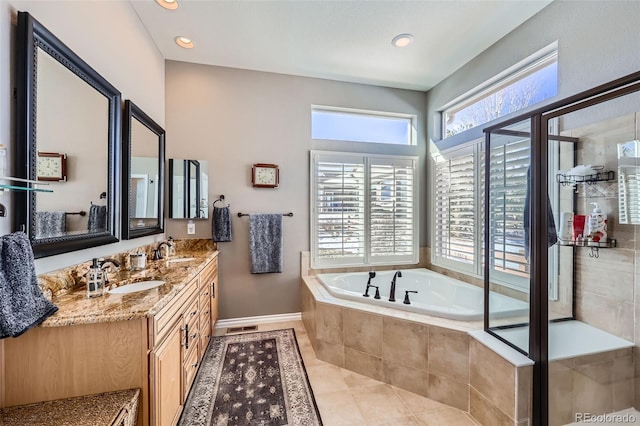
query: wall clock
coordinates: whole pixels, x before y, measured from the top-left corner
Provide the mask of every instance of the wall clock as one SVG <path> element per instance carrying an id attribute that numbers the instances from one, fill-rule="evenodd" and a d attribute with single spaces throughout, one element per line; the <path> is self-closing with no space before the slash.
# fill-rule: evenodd
<path id="1" fill-rule="evenodd" d="M 257 163 L 252 166 L 252 183 L 254 187 L 271 188 L 275 188 L 279 186 L 279 169 L 278 165 L 274 164 Z"/>
<path id="2" fill-rule="evenodd" d="M 67 181 L 66 170 L 66 154 L 45 152 L 37 152 L 37 159 L 36 170 L 37 180 L 46 181 Z"/>

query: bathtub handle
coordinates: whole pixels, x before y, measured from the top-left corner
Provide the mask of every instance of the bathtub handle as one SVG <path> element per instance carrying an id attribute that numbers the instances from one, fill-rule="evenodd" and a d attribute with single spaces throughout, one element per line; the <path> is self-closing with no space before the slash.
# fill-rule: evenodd
<path id="1" fill-rule="evenodd" d="M 416 291 L 412 291 L 406 290 L 405 293 L 405 295 L 403 303 L 408 305 L 409 303 L 410 305 L 409 293 L 419 293 Z"/>
<path id="2" fill-rule="evenodd" d="M 369 293 L 369 289 L 370 287 L 374 287 L 376 290 L 375 294 L 374 299 L 380 299 L 379 286 L 376 286 L 368 283 L 366 289 L 365 293 L 362 295 L 365 297 L 370 297 Z"/>

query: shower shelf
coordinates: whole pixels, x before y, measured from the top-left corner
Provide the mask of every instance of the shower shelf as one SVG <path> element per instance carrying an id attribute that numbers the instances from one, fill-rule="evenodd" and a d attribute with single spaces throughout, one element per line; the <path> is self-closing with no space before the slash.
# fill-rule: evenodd
<path id="1" fill-rule="evenodd" d="M 9 190 L 27 191 L 38 192 L 53 192 L 53 190 L 49 189 L 34 188 L 30 187 L 25 187 L 12 185 L 0 184 L 0 191 L 2 191 L 6 189 Z"/>
<path id="2" fill-rule="evenodd" d="M 44 189 L 27 186 L 21 186 L 5 184 L 0 183 L 0 192 L 6 190 L 28 191 L 35 192 L 54 192 L 50 189 Z M 0 180 L 7 180 L 17 182 L 22 182 L 30 184 L 43 185 L 49 185 L 49 183 L 41 182 L 33 180 L 21 178 L 6 176 L 0 176 Z"/>
<path id="3" fill-rule="evenodd" d="M 580 176 L 568 175 L 560 173 L 556 175 L 556 182 L 564 186 L 570 185 L 574 185 L 580 183 L 594 184 L 595 182 L 606 181 L 610 181 L 615 179 L 615 171 L 603 171 L 595 174 Z"/>
<path id="4" fill-rule="evenodd" d="M 589 257 L 595 258 L 599 258 L 599 248 L 615 248 L 617 245 L 617 239 L 606 239 L 608 240 L 603 242 L 585 241 L 568 241 L 558 240 L 558 244 L 563 246 L 586 247 L 592 248 L 590 254 L 589 252 Z"/>

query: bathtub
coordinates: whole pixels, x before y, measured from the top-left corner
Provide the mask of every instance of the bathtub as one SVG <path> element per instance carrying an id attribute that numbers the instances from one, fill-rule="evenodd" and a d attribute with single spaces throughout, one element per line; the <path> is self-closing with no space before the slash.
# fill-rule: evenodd
<path id="1" fill-rule="evenodd" d="M 334 297 L 435 316 L 444 318 L 464 321 L 479 320 L 483 318 L 484 293 L 482 288 L 437 273 L 427 269 L 402 269 L 402 277 L 396 279 L 395 302 L 388 302 L 391 281 L 395 271 L 376 271 L 376 277 L 372 279 L 371 284 L 379 286 L 381 299 L 374 299 L 375 287 L 369 290 L 370 297 L 363 297 L 368 279 L 368 272 L 318 274 L 317 278 L 330 294 Z M 524 302 L 491 291 L 490 300 L 492 311 L 492 318 L 501 318 L 515 316 L 528 316 L 528 304 Z M 406 290 L 418 291 L 409 295 L 411 304 L 403 304 Z"/>

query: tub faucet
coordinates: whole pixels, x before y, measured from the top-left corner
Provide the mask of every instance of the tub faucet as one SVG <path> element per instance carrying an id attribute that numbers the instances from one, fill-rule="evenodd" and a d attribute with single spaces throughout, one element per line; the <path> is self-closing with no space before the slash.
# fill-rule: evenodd
<path id="1" fill-rule="evenodd" d="M 374 279 L 376 275 L 376 272 L 375 271 L 371 271 L 367 274 L 369 274 L 368 282 L 367 282 L 365 294 L 364 292 L 363 296 L 365 297 L 369 297 L 369 288 L 372 287 L 378 287 L 371 285 L 371 281 L 373 277 Z"/>
<path id="2" fill-rule="evenodd" d="M 402 277 L 402 275 L 401 271 L 396 271 L 391 282 L 391 286 L 390 290 L 389 299 L 390 302 L 395 302 L 396 278 L 397 279 L 398 277 Z"/>

